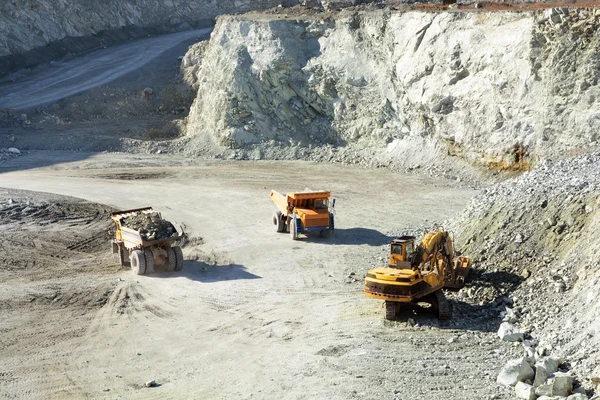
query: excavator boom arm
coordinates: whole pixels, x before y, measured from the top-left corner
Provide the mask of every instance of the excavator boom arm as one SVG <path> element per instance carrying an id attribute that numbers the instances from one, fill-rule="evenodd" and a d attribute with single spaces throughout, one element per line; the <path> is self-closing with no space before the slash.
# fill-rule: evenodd
<path id="1" fill-rule="evenodd" d="M 427 260 L 432 256 L 434 252 L 442 251 L 443 254 L 451 259 L 454 257 L 454 251 L 452 241 L 448 232 L 440 230 L 436 230 L 430 232 L 424 236 L 419 247 L 423 260 Z"/>

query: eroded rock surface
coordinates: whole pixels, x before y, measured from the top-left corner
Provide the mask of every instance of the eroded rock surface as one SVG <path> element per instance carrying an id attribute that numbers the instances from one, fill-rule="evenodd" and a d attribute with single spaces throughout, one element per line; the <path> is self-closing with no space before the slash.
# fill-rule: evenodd
<path id="1" fill-rule="evenodd" d="M 228 13 L 238 13 L 274 7 L 280 4 L 291 5 L 298 3 L 293 0 L 260 0 L 250 1 L 228 0 L 125 0 L 111 0 L 99 2 L 92 0 L 75 0 L 71 1 L 57 0 L 17 0 L 0 2 L 0 74 L 17 68 L 28 67 L 40 61 L 48 61 L 56 57 L 101 46 L 107 42 L 143 36 L 152 31 L 147 31 L 143 28 L 155 28 L 156 33 L 172 30 L 185 30 L 210 23 L 216 16 Z M 49 43 L 54 45 L 44 49 Z"/>
<path id="2" fill-rule="evenodd" d="M 198 74 L 199 91 L 189 119 L 188 134 L 208 137 L 223 145 L 245 149 L 257 145 L 343 146 L 348 144 L 378 149 L 377 158 L 400 159 L 407 166 L 429 164 L 449 155 L 457 155 L 473 164 L 502 169 L 526 170 L 540 158 L 563 155 L 597 145 L 600 117 L 598 78 L 599 36 L 592 34 L 600 19 L 600 11 L 581 9 L 553 9 L 531 12 L 448 12 L 434 13 L 347 9 L 334 14 L 314 14 L 310 17 L 257 14 L 223 17 L 219 19 Z"/>

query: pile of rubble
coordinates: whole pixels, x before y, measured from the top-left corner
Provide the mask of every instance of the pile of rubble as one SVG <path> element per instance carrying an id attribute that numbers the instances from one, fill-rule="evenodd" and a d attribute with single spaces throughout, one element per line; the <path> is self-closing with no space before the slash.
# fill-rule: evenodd
<path id="1" fill-rule="evenodd" d="M 21 154 L 20 150 L 16 149 L 18 148 L 10 147 L 12 148 L 4 149 L 0 149 L 0 163 L 7 161 L 20 156 Z"/>
<path id="2" fill-rule="evenodd" d="M 447 225 L 456 235 L 456 247 L 473 260 L 473 281 L 456 295 L 456 299 L 483 306 L 500 321 L 503 316 L 506 320 L 500 327 L 499 334 L 506 339 L 524 341 L 526 357 L 508 364 L 507 369 L 522 371 L 509 381 L 517 388 L 522 398 L 531 398 L 535 395 L 566 396 L 565 390 L 549 391 L 548 385 L 560 385 L 573 379 L 557 373 L 569 370 L 591 394 L 599 380 L 598 372 L 594 371 L 599 353 L 600 336 L 597 325 L 600 314 L 600 304 L 595 300 L 600 293 L 600 272 L 594 267 L 600 254 L 600 242 L 596 240 L 600 211 L 600 152 L 558 162 L 543 161 L 532 171 L 512 180 L 490 187 L 474 198 L 470 206 L 456 219 Z M 546 376 L 537 376 L 538 365 L 552 372 Z M 561 361 L 557 366 L 545 359 L 549 354 Z M 500 380 L 508 383 L 507 371 L 503 370 Z M 512 307 L 509 311 L 503 311 L 505 306 Z M 540 338 L 532 342 L 531 337 Z"/>
<path id="3" fill-rule="evenodd" d="M 155 212 L 147 213 L 140 212 L 136 214 L 122 219 L 122 225 L 128 228 L 138 231 L 143 240 L 160 240 L 177 236 L 178 232 L 175 228 L 169 221 L 162 219 L 159 213 Z"/>
<path id="4" fill-rule="evenodd" d="M 549 350 L 546 346 L 540 344 L 538 340 L 530 338 L 525 340 L 525 333 L 513 325 L 519 322 L 519 313 L 509 307 L 505 309 L 503 321 L 498 331 L 498 335 L 501 340 L 509 342 L 522 342 L 524 353 L 522 357 L 508 361 L 501 370 L 497 378 L 497 382 L 504 385 L 514 387 L 516 397 L 520 399 L 532 400 L 539 399 L 551 399 L 565 398 L 569 400 L 588 400 L 585 389 L 578 382 L 575 388 L 575 376 L 570 373 L 568 363 L 564 363 L 560 357 L 550 355 Z"/>

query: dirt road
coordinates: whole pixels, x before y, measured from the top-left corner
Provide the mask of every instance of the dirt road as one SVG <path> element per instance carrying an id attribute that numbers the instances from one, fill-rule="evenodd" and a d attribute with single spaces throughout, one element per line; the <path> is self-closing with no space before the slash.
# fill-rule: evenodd
<path id="1" fill-rule="evenodd" d="M 362 278 L 369 267 L 385 262 L 388 238 L 416 225 L 439 223 L 461 209 L 475 192 L 471 189 L 457 188 L 448 182 L 349 167 L 294 162 L 252 162 L 196 161 L 172 156 L 92 155 L 74 160 L 73 153 L 41 152 L 19 158 L 0 167 L 0 187 L 13 188 L 0 194 L 5 205 L 14 188 L 73 196 L 121 209 L 152 205 L 167 218 L 185 224 L 191 240 L 184 250 L 186 265 L 181 273 L 135 276 L 117 266 L 116 260 L 109 257 L 108 241 L 100 241 L 75 254 L 65 254 L 64 262 L 52 263 L 25 268 L 26 275 L 0 269 L 2 331 L 0 377 L 2 398 L 115 398 L 292 399 L 435 398 L 458 399 L 511 398 L 495 384 L 495 371 L 513 350 L 504 348 L 483 325 L 464 326 L 459 320 L 441 326 L 428 310 L 406 310 L 399 322 L 383 322 L 380 304 L 362 295 Z M 288 234 L 277 234 L 269 222 L 273 208 L 268 195 L 271 188 L 287 191 L 307 188 L 332 190 L 337 199 L 336 235 L 327 239 L 311 237 L 292 242 Z M 55 221 L 55 241 L 71 230 L 79 235 L 76 244 L 96 235 L 102 224 L 102 212 L 90 222 L 81 221 L 66 227 Z M 21 191 L 34 200 L 67 207 L 73 200 Z M 144 388 L 144 382 L 155 379 L 160 387 Z M 32 219 L 24 224 L 31 230 L 40 223 Z M 38 251 L 44 253 L 44 245 L 38 237 Z M 415 318 L 416 326 L 407 325 L 408 318 Z M 40 302 L 29 300 L 31 296 L 48 300 Z M 107 206 L 93 206 L 108 212 Z"/>
<path id="2" fill-rule="evenodd" d="M 68 61 L 52 63 L 50 67 L 40 72 L 13 83 L 0 84 L 0 108 L 9 108 L 19 110 L 25 110 L 56 101 L 92 88 L 107 84 L 124 77 L 125 85 L 120 82 L 118 86 L 125 87 L 141 81 L 148 85 L 153 84 L 152 75 L 161 75 L 161 65 L 165 65 L 164 60 L 169 58 L 163 56 L 160 63 L 143 71 L 138 71 L 147 64 L 166 52 L 174 48 L 178 48 L 178 52 L 170 55 L 174 59 L 185 54 L 188 46 L 198 41 L 198 38 L 208 38 L 211 29 L 201 29 L 153 37 L 128 43 L 113 47 L 94 51 L 84 56 L 78 57 Z M 137 73 L 132 75 L 133 70 Z"/>

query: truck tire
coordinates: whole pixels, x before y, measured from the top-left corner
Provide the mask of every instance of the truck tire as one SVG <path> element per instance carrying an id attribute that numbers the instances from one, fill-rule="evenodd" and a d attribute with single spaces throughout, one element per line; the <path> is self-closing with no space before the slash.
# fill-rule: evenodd
<path id="1" fill-rule="evenodd" d="M 145 256 L 141 250 L 136 250 L 131 252 L 130 259 L 132 272 L 137 275 L 144 275 L 146 268 Z"/>
<path id="2" fill-rule="evenodd" d="M 147 274 L 154 273 L 154 255 L 151 249 L 146 249 L 145 248 L 144 253 L 146 264 L 146 269 L 145 273 Z"/>
<path id="3" fill-rule="evenodd" d="M 176 270 L 177 262 L 175 250 L 171 247 L 167 247 L 167 262 L 168 260 L 167 267 L 167 271 L 169 272 L 173 272 Z"/>
<path id="4" fill-rule="evenodd" d="M 394 320 L 396 317 L 398 309 L 399 308 L 397 303 L 392 301 L 387 301 L 386 299 L 385 304 L 385 319 L 388 320 Z"/>
<path id="5" fill-rule="evenodd" d="M 289 223 L 289 232 L 292 239 L 293 240 L 297 240 L 298 236 L 296 229 L 296 221 L 295 219 L 291 219 Z"/>
<path id="6" fill-rule="evenodd" d="M 277 232 L 282 233 L 280 232 L 284 232 L 285 228 L 285 227 L 284 223 L 282 219 L 282 215 L 281 211 L 277 211 L 273 213 L 273 224 L 275 227 Z"/>
<path id="7" fill-rule="evenodd" d="M 176 257 L 176 262 L 175 271 L 181 271 L 183 268 L 184 264 L 184 260 L 182 251 L 180 247 L 176 246 L 172 247 L 172 248 L 175 253 Z"/>

